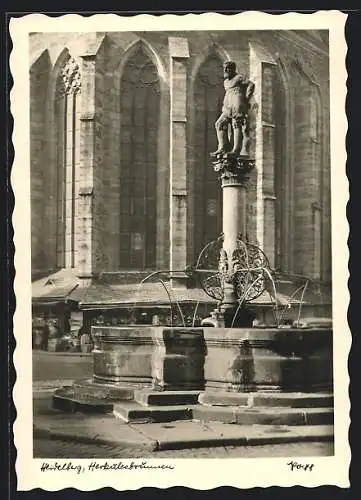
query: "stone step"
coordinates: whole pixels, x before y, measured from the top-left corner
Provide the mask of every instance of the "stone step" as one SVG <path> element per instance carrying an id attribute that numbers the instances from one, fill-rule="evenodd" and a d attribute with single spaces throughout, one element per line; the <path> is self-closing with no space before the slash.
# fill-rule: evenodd
<path id="1" fill-rule="evenodd" d="M 159 392 L 137 387 L 122 387 L 114 385 L 107 386 L 94 383 L 90 380 L 76 382 L 71 386 L 67 386 L 56 390 L 53 395 L 52 404 L 53 408 L 66 412 L 101 413 L 111 413 L 128 422 L 168 422 L 193 418 L 205 421 L 215 421 L 227 423 L 250 424 L 271 424 L 302 425 L 333 424 L 333 396 L 329 394 L 285 393 L 252 393 L 210 392 L 200 393 L 200 391 L 169 391 Z"/>
<path id="2" fill-rule="evenodd" d="M 193 419 L 205 422 L 221 422 L 230 424 L 249 425 L 289 425 L 293 426 L 298 425 L 333 425 L 334 413 L 333 408 L 293 408 L 275 407 L 271 408 L 261 407 L 246 408 L 237 406 L 231 406 L 225 407 L 196 405 L 192 412 Z"/>
<path id="3" fill-rule="evenodd" d="M 134 402 L 124 402 L 114 405 L 113 412 L 114 415 L 126 422 L 140 423 L 163 422 L 170 422 L 180 420 L 198 420 L 204 422 L 221 422 L 230 424 L 249 425 L 289 425 L 293 426 L 302 425 L 333 425 L 334 412 L 332 408 L 292 408 L 276 407 L 268 408 L 264 407 L 252 408 L 244 408 L 237 406 L 222 407 L 214 406 L 193 405 L 159 406 L 147 406 Z"/>
<path id="4" fill-rule="evenodd" d="M 113 414 L 115 417 L 119 418 L 128 423 L 141 423 L 164 422 L 169 422 L 181 420 L 192 420 L 192 413 L 193 405 L 181 405 L 173 406 L 169 405 L 165 406 L 145 406 L 135 402 L 124 402 L 114 405 Z"/>
<path id="5" fill-rule="evenodd" d="M 93 397 L 75 395 L 73 386 L 57 389 L 52 396 L 52 408 L 69 413 L 81 412 L 86 413 L 111 413 L 113 409 L 113 403 L 105 400 Z"/>
<path id="6" fill-rule="evenodd" d="M 303 393 L 299 392 L 285 393 L 240 393 L 220 391 L 207 391 L 201 393 L 198 400 L 202 405 L 221 406 L 261 407 L 278 407 L 301 408 L 312 408 L 333 407 L 333 395 L 328 393 Z"/>
<path id="7" fill-rule="evenodd" d="M 164 406 L 187 405 L 193 405 L 197 404 L 200 391 L 164 391 L 160 392 L 148 390 L 139 390 L 134 392 L 134 397 L 135 401 L 144 406 Z"/>
<path id="8" fill-rule="evenodd" d="M 92 378 L 74 381 L 73 386 L 74 396 L 82 399 L 87 398 L 103 399 L 109 401 L 113 401 L 134 400 L 134 391 L 140 387 L 136 385 L 120 386 L 113 384 L 104 384 L 93 382 Z"/>

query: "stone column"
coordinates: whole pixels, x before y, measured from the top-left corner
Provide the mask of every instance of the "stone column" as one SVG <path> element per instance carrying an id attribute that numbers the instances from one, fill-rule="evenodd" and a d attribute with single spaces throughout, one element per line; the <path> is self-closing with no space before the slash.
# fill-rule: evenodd
<path id="1" fill-rule="evenodd" d="M 239 241 L 240 235 L 246 235 L 246 197 L 248 174 L 254 167 L 254 160 L 242 157 L 229 157 L 218 158 L 214 163 L 214 168 L 220 175 L 221 185 L 223 197 L 223 218 L 222 222 L 223 236 L 223 243 L 220 257 L 219 266 L 220 277 L 222 281 L 223 295 L 223 299 L 220 308 L 225 318 L 226 325 L 232 322 L 232 318 L 235 311 L 238 306 L 238 296 L 236 288 L 236 277 L 239 266 L 243 264 L 239 260 Z"/>
<path id="2" fill-rule="evenodd" d="M 222 181 L 223 203 L 223 218 L 222 222 L 224 238 L 223 247 L 227 254 L 228 255 L 232 255 L 234 250 L 237 248 L 237 240 L 240 235 L 246 235 L 245 213 L 246 187 L 245 182 L 238 179 L 226 179 Z"/>
<path id="3" fill-rule="evenodd" d="M 238 247 L 238 239 L 240 235 L 246 235 L 246 179 L 238 175 L 233 177 L 226 177 L 222 179 L 223 216 L 222 225 L 224 238 L 223 243 L 223 248 L 228 260 L 228 270 L 231 270 L 233 265 L 232 259 Z M 224 298 L 222 304 L 222 309 L 224 313 L 233 311 L 237 306 L 237 295 L 234 288 L 234 283 L 226 281 L 224 285 Z"/>
<path id="4" fill-rule="evenodd" d="M 188 42 L 186 38 L 174 37 L 169 37 L 170 73 L 170 189 L 170 270 L 185 270 L 187 263 L 187 211 L 188 207 L 187 150 L 187 63 L 189 56 Z M 172 286 L 180 286 L 185 283 L 186 276 L 175 272 L 172 276 Z"/>

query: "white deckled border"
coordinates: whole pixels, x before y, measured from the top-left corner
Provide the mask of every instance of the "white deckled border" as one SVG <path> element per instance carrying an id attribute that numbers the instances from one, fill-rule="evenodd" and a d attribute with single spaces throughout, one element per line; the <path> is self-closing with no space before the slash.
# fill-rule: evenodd
<path id="1" fill-rule="evenodd" d="M 14 424 L 15 443 L 18 454 L 16 465 L 19 491 L 38 487 L 51 491 L 71 487 L 87 491 L 110 486 L 120 490 L 135 489 L 145 486 L 168 487 L 180 485 L 202 490 L 227 485 L 241 488 L 300 485 L 314 487 L 326 484 L 349 487 L 348 473 L 350 454 L 348 443 L 349 409 L 347 360 L 352 338 L 346 321 L 349 296 L 347 285 L 348 273 L 348 226 L 345 209 L 348 198 L 348 183 L 345 173 L 346 158 L 345 139 L 347 124 L 345 111 L 346 79 L 345 59 L 347 47 L 344 38 L 344 27 L 347 16 L 339 11 L 320 11 L 313 14 L 289 13 L 275 16 L 256 12 L 247 12 L 230 16 L 210 13 L 200 14 L 122 17 L 114 14 L 99 14 L 89 17 L 71 14 L 58 17 L 49 17 L 43 14 L 32 14 L 10 20 L 10 30 L 13 46 L 9 65 L 15 82 L 11 92 L 11 112 L 15 120 L 13 138 L 15 153 L 11 179 L 16 201 L 13 215 L 16 273 L 14 287 L 16 298 L 16 309 L 14 317 L 14 329 L 17 345 L 14 355 L 17 378 L 13 393 L 18 416 Z M 42 473 L 39 468 L 43 460 L 32 458 L 32 378 L 31 347 L 30 214 L 29 135 L 28 32 L 158 31 L 211 30 L 256 30 L 288 29 L 330 29 L 331 163 L 332 209 L 332 234 L 333 266 L 334 345 L 335 409 L 335 457 L 302 458 L 302 462 L 315 464 L 312 472 L 291 473 L 286 458 L 257 459 L 257 466 L 252 459 L 198 460 L 196 467 L 193 460 L 160 460 L 176 466 L 174 470 L 164 471 L 151 470 L 138 472 L 124 471 L 83 473 Z M 90 460 L 76 460 L 77 463 L 88 464 Z M 160 461 L 148 459 L 148 463 Z"/>

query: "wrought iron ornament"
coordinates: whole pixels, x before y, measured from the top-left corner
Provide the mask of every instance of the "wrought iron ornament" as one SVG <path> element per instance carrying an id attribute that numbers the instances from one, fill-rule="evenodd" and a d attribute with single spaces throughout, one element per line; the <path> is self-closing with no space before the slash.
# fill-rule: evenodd
<path id="1" fill-rule="evenodd" d="M 195 270 L 199 277 L 199 281 L 202 288 L 207 294 L 209 296 L 219 301 L 223 299 L 224 292 L 219 271 L 219 261 L 223 243 L 223 235 L 216 240 L 209 242 L 203 249 L 199 255 Z"/>
<path id="2" fill-rule="evenodd" d="M 211 297 L 221 302 L 224 297 L 224 289 L 227 283 L 233 283 L 238 299 L 243 302 L 244 300 L 251 301 L 259 297 L 266 289 L 271 270 L 268 259 L 262 250 L 258 246 L 247 241 L 243 241 L 240 237 L 237 240 L 237 248 L 230 257 L 223 248 L 223 235 L 216 240 L 209 243 L 205 246 L 200 255 L 196 267 L 196 271 L 199 275 L 199 279 L 202 289 Z"/>

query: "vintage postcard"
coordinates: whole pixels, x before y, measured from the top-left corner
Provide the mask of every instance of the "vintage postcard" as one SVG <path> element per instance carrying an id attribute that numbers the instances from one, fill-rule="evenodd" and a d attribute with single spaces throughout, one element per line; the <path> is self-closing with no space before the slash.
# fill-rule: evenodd
<path id="1" fill-rule="evenodd" d="M 16 382 L 12 392 L 17 413 L 13 428 L 17 452 L 16 469 L 19 491 L 40 488 L 51 491 L 72 487 L 82 490 L 184 486 L 204 490 L 222 486 L 241 487 L 349 485 L 349 409 L 347 360 L 352 339 L 347 325 L 348 287 L 346 140 L 346 44 L 343 33 L 347 16 L 337 11 L 321 11 L 311 14 L 272 14 L 247 12 L 235 15 L 203 14 L 122 17 L 114 14 L 86 16 L 71 14 L 55 17 L 34 13 L 9 20 L 13 47 L 10 57 L 14 157 L 11 180 L 15 198 L 14 221 L 16 309 L 14 319 Z"/>

